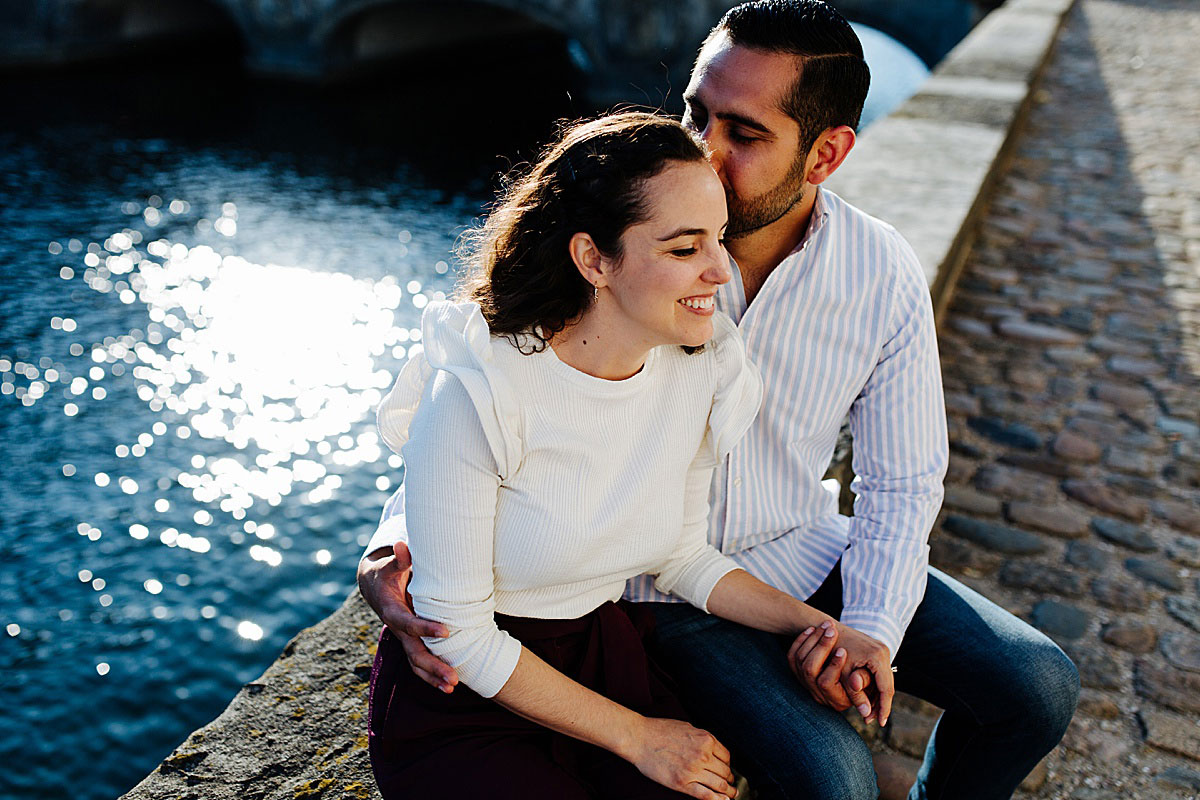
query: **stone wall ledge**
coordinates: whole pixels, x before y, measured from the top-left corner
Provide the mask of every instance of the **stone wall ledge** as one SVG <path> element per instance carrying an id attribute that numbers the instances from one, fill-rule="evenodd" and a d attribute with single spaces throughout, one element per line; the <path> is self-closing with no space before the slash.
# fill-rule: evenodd
<path id="1" fill-rule="evenodd" d="M 984 19 L 941 63 L 924 87 L 892 115 L 875 123 L 861 138 L 852 157 L 830 181 L 830 186 L 850 202 L 891 223 L 911 241 L 925 267 L 940 318 L 1033 99 L 1036 88 L 1063 19 L 1075 0 L 1011 0 Z M 300 632 L 259 679 L 245 685 L 221 715 L 189 737 L 154 771 L 123 797 L 127 800 L 303 800 L 310 797 L 343 800 L 378 797 L 367 756 L 366 726 L 367 688 L 380 624 L 356 592 L 332 616 Z"/>
<path id="2" fill-rule="evenodd" d="M 1011 0 L 982 20 L 970 34 L 949 53 L 918 92 L 887 117 L 874 123 L 860 138 L 850 158 L 828 182 L 829 187 L 856 206 L 894 225 L 913 245 L 926 271 L 939 320 L 1000 178 L 1005 172 L 1009 155 L 1033 101 L 1037 82 L 1050 54 L 1059 29 L 1074 0 Z"/>

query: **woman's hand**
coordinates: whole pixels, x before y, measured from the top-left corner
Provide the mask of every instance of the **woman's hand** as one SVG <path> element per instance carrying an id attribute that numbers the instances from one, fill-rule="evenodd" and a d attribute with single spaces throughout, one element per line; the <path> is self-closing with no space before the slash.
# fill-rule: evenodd
<path id="1" fill-rule="evenodd" d="M 631 752 L 627 757 L 642 774 L 662 785 L 692 797 L 713 800 L 735 797 L 734 776 L 729 766 L 730 752 L 709 733 L 680 720 L 657 718 L 644 718 Z"/>
<path id="2" fill-rule="evenodd" d="M 789 664 L 796 675 L 818 701 L 840 712 L 854 705 L 867 722 L 877 718 L 883 726 L 889 718 L 894 692 L 894 681 L 887 647 L 868 635 L 834 620 L 828 620 L 819 627 L 808 629 L 797 638 L 788 653 Z M 870 697 L 866 692 L 873 687 Z"/>

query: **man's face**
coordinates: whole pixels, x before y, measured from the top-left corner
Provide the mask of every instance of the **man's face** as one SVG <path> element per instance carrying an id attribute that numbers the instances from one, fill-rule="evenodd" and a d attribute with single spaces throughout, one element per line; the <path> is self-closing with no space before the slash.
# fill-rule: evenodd
<path id="1" fill-rule="evenodd" d="M 725 187 L 729 218 L 728 238 L 737 238 L 778 220 L 800 201 L 804 188 L 805 154 L 799 153 L 799 124 L 782 110 L 782 100 L 798 76 L 800 60 L 789 54 L 763 52 L 732 44 L 723 32 L 703 47 L 684 95 L 685 105 L 684 124 L 701 135 L 710 149 L 712 164 Z"/>

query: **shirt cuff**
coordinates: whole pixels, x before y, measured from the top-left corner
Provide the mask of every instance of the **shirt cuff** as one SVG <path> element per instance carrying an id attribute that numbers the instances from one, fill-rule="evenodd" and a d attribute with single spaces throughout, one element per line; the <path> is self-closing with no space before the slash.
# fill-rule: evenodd
<path id="1" fill-rule="evenodd" d="M 881 642 L 889 649 L 889 660 L 894 661 L 905 632 L 893 617 L 876 609 L 852 606 L 844 609 L 840 617 L 840 622 Z"/>
<path id="2" fill-rule="evenodd" d="M 424 641 L 433 653 L 456 669 L 463 683 L 484 698 L 493 698 L 508 681 L 517 667 L 522 649 L 522 644 L 508 633 L 494 628 L 489 632 L 477 637 L 473 644 L 468 643 L 466 658 L 454 658 L 462 652 L 456 652 L 463 644 L 453 640 L 458 636 L 468 635 L 467 632 L 457 632 L 448 638 L 426 637 Z"/>
<path id="3" fill-rule="evenodd" d="M 362 557 L 365 559 L 368 555 L 383 547 L 391 548 L 398 542 L 407 541 L 406 517 L 402 512 L 383 519 L 372 536 Z"/>
<path id="4" fill-rule="evenodd" d="M 707 606 L 708 598 L 719 581 L 727 574 L 742 567 L 730 558 L 711 548 L 707 548 L 707 552 L 685 570 L 673 584 L 662 581 L 656 581 L 655 586 L 658 590 L 676 595 L 709 614 Z"/>

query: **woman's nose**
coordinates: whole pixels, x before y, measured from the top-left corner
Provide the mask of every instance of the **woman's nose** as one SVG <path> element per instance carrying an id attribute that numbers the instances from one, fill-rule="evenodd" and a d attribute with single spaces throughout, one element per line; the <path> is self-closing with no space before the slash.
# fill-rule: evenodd
<path id="1" fill-rule="evenodd" d="M 710 265 L 706 270 L 704 276 L 708 282 L 720 285 L 729 282 L 732 277 L 732 271 L 730 263 L 730 257 L 723 246 L 718 248 Z"/>

